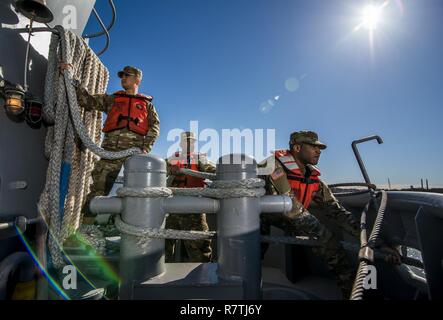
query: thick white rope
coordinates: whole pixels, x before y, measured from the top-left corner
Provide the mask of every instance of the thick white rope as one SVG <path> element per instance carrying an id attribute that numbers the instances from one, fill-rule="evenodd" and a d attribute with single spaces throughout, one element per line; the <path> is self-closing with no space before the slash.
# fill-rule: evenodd
<path id="1" fill-rule="evenodd" d="M 265 191 L 263 188 L 247 189 L 240 188 L 224 189 L 202 188 L 171 188 L 174 195 L 187 196 L 191 196 L 206 197 L 218 199 L 238 198 L 245 197 L 261 197 L 265 195 Z"/>
<path id="2" fill-rule="evenodd" d="M 262 188 L 266 185 L 263 180 L 256 178 L 233 181 L 215 181 L 210 188 L 166 188 L 158 187 L 132 188 L 124 187 L 117 190 L 118 197 L 135 197 L 148 198 L 169 197 L 173 194 L 212 197 L 210 198 L 225 199 L 243 197 L 260 197 L 264 195 L 266 191 Z M 144 247 L 149 243 L 149 239 L 156 238 L 190 240 L 212 239 L 216 236 L 216 232 L 194 231 L 177 230 L 156 228 L 140 227 L 134 226 L 126 223 L 117 215 L 115 223 L 116 227 L 120 232 L 134 236 L 139 238 L 137 244 Z"/>
<path id="3" fill-rule="evenodd" d="M 264 180 L 256 178 L 248 179 L 234 181 L 236 180 L 216 180 L 207 188 L 171 188 L 174 194 L 174 195 L 189 196 L 196 196 L 213 198 L 220 199 L 224 199 L 246 197 L 261 197 L 265 195 L 265 190 L 264 188 L 265 184 Z"/>
<path id="4" fill-rule="evenodd" d="M 117 188 L 116 193 L 118 197 L 128 197 L 147 198 L 151 198 L 168 197 L 172 196 L 172 192 L 169 188 L 163 187 L 154 187 L 136 188 L 122 187 L 118 189 Z"/>
<path id="5" fill-rule="evenodd" d="M 65 30 L 60 26 L 56 26 L 59 35 L 53 35 L 51 40 L 45 87 L 44 119 L 49 123 L 54 123 L 54 126 L 49 128 L 46 137 L 45 154 L 50 159 L 47 174 L 46 185 L 38 203 L 38 207 L 48 224 L 50 236 L 48 244 L 54 266 L 60 268 L 64 263 L 61 253 L 61 244 L 79 227 L 81 204 L 88 191 L 90 173 L 96 158 L 87 148 L 104 159 L 119 159 L 141 152 L 138 148 L 117 152 L 109 152 L 97 146 L 100 140 L 101 118 L 101 112 L 86 112 L 80 109 L 77 103 L 77 99 L 70 72 L 65 69 L 61 77 L 58 69 L 59 61 L 71 64 L 73 73 L 76 77 L 81 79 L 81 85 L 87 88 L 90 94 L 100 94 L 105 92 L 109 76 L 108 71 L 84 41 L 71 32 Z M 60 203 L 60 184 L 62 161 L 71 165 L 70 181 L 65 203 Z M 77 141 L 77 135 L 83 143 L 87 149 L 79 149 Z M 61 205 L 65 208 L 62 222 L 60 211 Z"/>
<path id="6" fill-rule="evenodd" d="M 144 248 L 150 238 L 161 239 L 170 239 L 193 240 L 198 240 L 211 239 L 216 236 L 216 232 L 196 231 L 179 230 L 158 228 L 140 227 L 134 226 L 123 222 L 120 216 L 116 216 L 115 221 L 115 225 L 118 230 L 123 233 L 139 238 L 137 244 Z"/>

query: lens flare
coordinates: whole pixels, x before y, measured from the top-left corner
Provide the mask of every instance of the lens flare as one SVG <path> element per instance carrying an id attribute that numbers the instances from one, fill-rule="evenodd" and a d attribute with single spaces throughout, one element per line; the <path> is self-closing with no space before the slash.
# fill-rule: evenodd
<path id="1" fill-rule="evenodd" d="M 110 285 L 119 283 L 120 281 L 119 277 L 110 264 L 100 255 L 94 250 L 88 241 L 80 234 L 76 232 L 75 237 L 76 242 L 88 248 L 87 253 L 93 263 L 97 265 L 106 277 Z M 42 274 L 57 293 L 59 295 L 65 300 L 71 300 L 70 296 L 63 290 L 57 282 L 43 266 L 32 247 L 21 230 L 16 227 L 17 233 L 20 239 Z M 81 270 L 72 260 L 68 254 L 62 250 L 62 252 L 67 261 L 75 268 L 84 281 L 90 285 L 92 289 L 98 289 L 90 279 L 89 280 Z M 105 300 L 109 297 L 104 296 Z"/>
<path id="2" fill-rule="evenodd" d="M 299 79 L 295 78 L 290 78 L 285 81 L 285 87 L 287 91 L 292 92 L 296 92 L 300 87 L 300 83 Z"/>
<path id="3" fill-rule="evenodd" d="M 24 235 L 18 227 L 16 227 L 17 235 L 18 233 L 19 237 L 29 254 L 32 258 L 44 277 L 45 277 L 48 282 L 61 297 L 65 300 L 70 300 L 70 298 L 66 293 L 58 284 L 55 280 L 42 265 L 34 251 L 29 243 L 26 239 Z"/>
<path id="4" fill-rule="evenodd" d="M 382 13 L 382 8 L 373 5 L 369 5 L 364 8 L 362 18 L 362 26 L 368 30 L 373 30 L 377 29 L 377 25 L 378 25 L 381 19 Z"/>

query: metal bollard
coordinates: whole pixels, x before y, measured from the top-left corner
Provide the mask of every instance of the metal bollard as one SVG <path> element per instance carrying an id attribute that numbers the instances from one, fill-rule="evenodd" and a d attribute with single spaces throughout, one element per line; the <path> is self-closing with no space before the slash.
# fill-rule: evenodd
<path id="1" fill-rule="evenodd" d="M 217 242 L 219 259 L 218 260 L 219 266 L 218 273 L 219 277 L 226 280 L 243 281 L 243 289 L 244 299 L 261 299 L 261 266 L 260 243 L 260 215 L 261 209 L 260 202 L 260 198 L 241 197 L 241 198 L 224 199 L 220 201 L 220 209 L 217 214 L 217 220 L 218 238 Z M 257 164 L 255 160 L 245 155 L 236 155 L 232 154 L 220 158 L 217 167 L 217 180 L 239 180 L 253 178 L 257 178 Z"/>
<path id="2" fill-rule="evenodd" d="M 120 299 L 127 299 L 131 297 L 133 284 L 160 275 L 165 271 L 164 252 L 164 248 L 165 244 L 164 239 L 149 239 L 147 245 L 142 247 L 137 244 L 138 240 L 136 237 L 126 234 L 122 234 L 120 256 L 120 274 L 121 278 L 120 295 Z M 166 187 L 166 164 L 163 159 L 150 155 L 136 155 L 125 161 L 124 170 L 124 186 L 132 188 L 157 187 Z M 131 225 L 139 227 L 162 228 L 164 225 L 164 212 L 162 208 L 163 202 L 163 198 L 145 198 L 125 197 L 123 200 L 123 209 L 121 217 L 124 222 Z"/>
<path id="3" fill-rule="evenodd" d="M 111 213 L 116 214 L 121 213 L 121 219 L 126 223 L 135 227 L 164 228 L 165 212 L 174 213 L 198 213 L 202 212 L 213 213 L 217 212 L 219 205 L 218 200 L 205 198 L 175 196 L 170 198 L 149 198 L 127 197 L 123 198 L 111 197 L 96 197 L 91 201 L 90 210 L 97 214 Z M 121 237 L 120 262 L 120 274 L 121 282 L 119 295 L 121 299 L 128 299 L 132 297 L 133 291 L 133 286 L 152 278 L 159 276 L 165 272 L 164 252 L 165 248 L 164 239 L 151 239 L 143 246 L 138 245 L 138 238 L 124 233 Z M 146 187 L 166 187 L 166 164 L 163 159 L 150 155 L 137 155 L 126 160 L 124 174 L 124 186 L 129 188 L 142 189 Z"/>
<path id="4" fill-rule="evenodd" d="M 165 213 L 217 213 L 218 249 L 218 278 L 228 281 L 213 283 L 221 288 L 235 288 L 230 286 L 224 287 L 228 282 L 240 284 L 244 299 L 261 299 L 260 217 L 260 212 L 275 213 L 283 213 L 291 210 L 292 202 L 288 196 L 265 196 L 261 198 L 244 197 L 219 200 L 201 197 L 174 196 L 169 198 L 151 198 L 127 197 L 123 198 L 107 197 L 97 197 L 90 204 L 91 211 L 98 214 L 107 213 L 121 213 L 121 217 L 124 222 L 135 227 L 164 228 Z M 127 234 L 122 234 L 120 254 L 120 299 L 127 299 L 143 297 L 153 297 L 154 290 L 148 283 L 165 282 L 167 277 L 164 259 L 164 239 L 151 239 L 143 246 L 138 245 L 138 238 Z M 150 155 L 136 155 L 125 161 L 124 186 L 137 189 L 148 187 L 166 187 L 166 164 L 163 159 Z M 217 180 L 239 180 L 257 177 L 257 165 L 254 159 L 244 155 L 235 154 L 220 158 L 217 167 Z M 180 286 L 175 278 L 175 286 Z"/>

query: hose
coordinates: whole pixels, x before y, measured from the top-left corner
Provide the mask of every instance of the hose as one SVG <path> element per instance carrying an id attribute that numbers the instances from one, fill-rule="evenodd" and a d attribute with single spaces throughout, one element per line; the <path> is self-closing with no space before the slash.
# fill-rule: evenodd
<path id="1" fill-rule="evenodd" d="M 379 236 L 384 217 L 384 215 L 387 205 L 387 194 L 385 190 L 381 191 L 381 196 L 382 196 L 376 219 L 368 241 L 367 237 L 366 216 L 371 203 L 375 203 L 375 194 L 372 194 L 371 199 L 364 208 L 361 218 L 361 232 L 360 243 L 361 247 L 359 255 L 359 259 L 360 261 L 353 287 L 350 300 L 362 300 L 364 292 L 364 281 L 368 273 L 368 265 L 374 261 L 374 253 L 373 249 Z"/>

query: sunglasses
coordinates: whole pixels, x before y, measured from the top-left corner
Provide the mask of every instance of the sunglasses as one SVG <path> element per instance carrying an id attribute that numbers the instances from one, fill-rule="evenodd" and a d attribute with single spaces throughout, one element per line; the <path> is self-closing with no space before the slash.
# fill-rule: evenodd
<path id="1" fill-rule="evenodd" d="M 119 71 L 118 73 L 118 77 L 121 78 L 126 77 L 135 76 L 134 74 L 125 72 L 123 71 Z"/>

